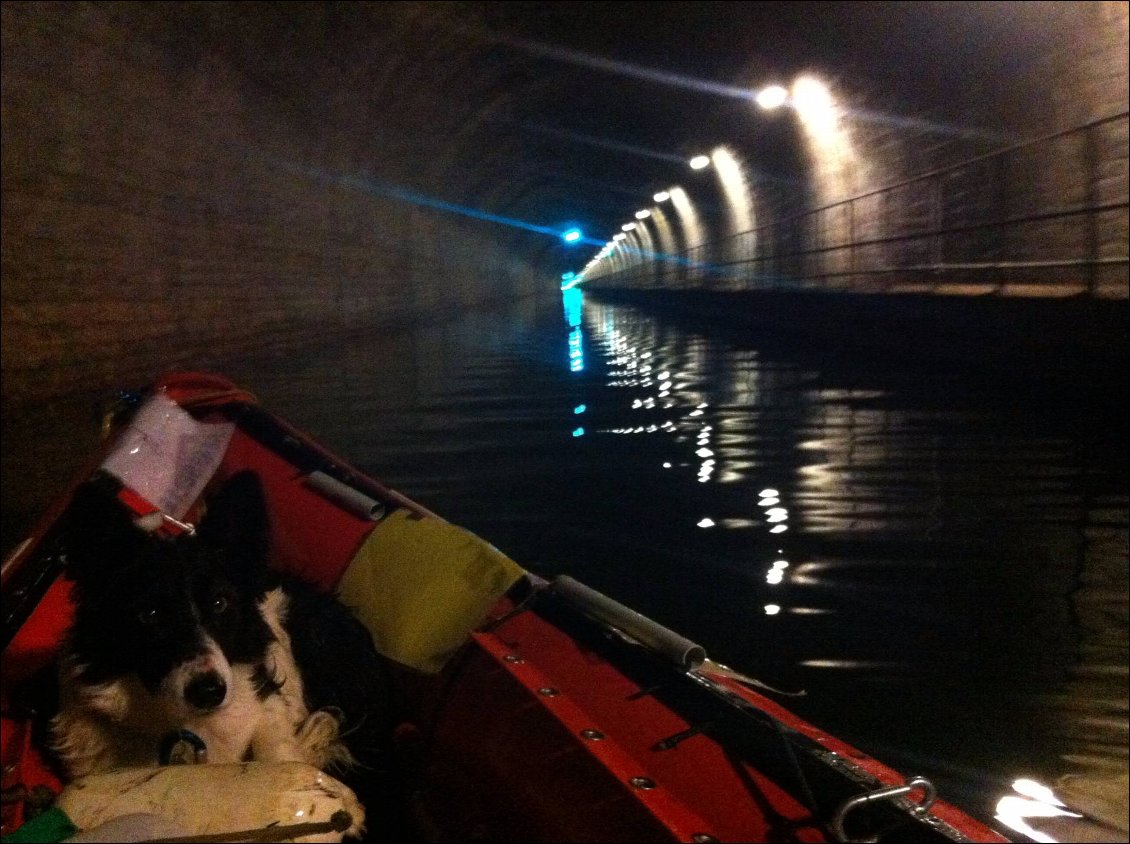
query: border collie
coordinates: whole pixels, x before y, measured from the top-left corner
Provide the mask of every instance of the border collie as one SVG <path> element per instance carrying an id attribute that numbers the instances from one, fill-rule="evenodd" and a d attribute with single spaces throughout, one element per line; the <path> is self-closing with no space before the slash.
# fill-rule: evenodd
<path id="1" fill-rule="evenodd" d="M 71 778 L 119 767 L 158 764 L 162 740 L 187 730 L 204 742 L 207 762 L 300 761 L 338 774 L 358 764 L 382 769 L 386 748 L 387 688 L 380 660 L 365 629 L 332 595 L 268 570 L 268 523 L 262 486 L 255 473 L 242 472 L 232 477 L 215 496 L 195 533 L 166 538 L 141 529 L 115 496 L 121 484 L 105 474 L 77 488 L 65 518 L 64 541 L 68 574 L 74 581 L 75 617 L 63 646 L 60 665 L 60 707 L 50 726 L 52 747 Z"/>

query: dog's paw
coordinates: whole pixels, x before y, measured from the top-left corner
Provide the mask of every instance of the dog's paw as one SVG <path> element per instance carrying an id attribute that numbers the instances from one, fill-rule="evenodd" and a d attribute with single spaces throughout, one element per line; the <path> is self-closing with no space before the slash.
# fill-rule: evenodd
<path id="1" fill-rule="evenodd" d="M 296 738 L 305 760 L 311 765 L 323 769 L 339 766 L 347 766 L 353 763 L 352 756 L 340 739 L 340 724 L 338 719 L 330 710 L 319 710 L 310 714 L 297 731 Z"/>

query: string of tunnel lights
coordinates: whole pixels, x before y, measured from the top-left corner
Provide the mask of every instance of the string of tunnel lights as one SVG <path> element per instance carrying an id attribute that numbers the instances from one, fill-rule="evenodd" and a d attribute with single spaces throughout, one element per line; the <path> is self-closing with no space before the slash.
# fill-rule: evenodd
<path id="1" fill-rule="evenodd" d="M 846 165 L 857 160 L 850 139 L 842 130 L 828 89 L 810 76 L 795 80 L 792 93 L 777 84 L 758 91 L 752 99 L 765 111 L 788 105 L 797 112 L 816 158 L 822 158 L 822 172 L 814 174 L 818 193 L 828 201 L 843 196 L 848 188 L 860 188 Z M 656 395 L 639 397 L 632 400 L 631 410 L 675 410 L 676 402 L 670 397 L 674 371 L 661 368 L 650 352 L 639 352 L 619 330 L 606 325 L 608 348 L 613 355 L 610 386 L 636 388 L 654 384 Z M 1036 841 L 1054 842 L 1058 839 L 1030 825 L 1041 819 L 1087 819 L 1068 806 L 1048 786 L 1024 776 L 1013 781 L 1011 792 L 1000 795 L 995 806 L 995 821 Z M 757 494 L 760 519 L 702 517 L 694 524 L 699 529 L 734 528 L 765 524 L 769 535 L 777 537 L 780 544 L 764 569 L 764 583 L 775 591 L 794 578 L 789 573 L 791 564 L 781 535 L 789 530 L 789 511 L 778 488 L 766 487 Z M 702 416 L 709 403 L 702 400 L 677 423 L 672 418 L 656 424 L 607 429 L 602 433 L 670 435 L 678 431 L 697 432 L 694 455 L 701 460 L 697 482 L 709 483 L 723 457 L 712 440 L 713 428 Z M 580 271 L 562 275 L 562 290 L 578 286 L 598 263 L 612 255 L 631 232 L 639 230 L 650 217 L 662 224 L 660 209 L 639 209 Z M 570 368 L 576 373 L 584 368 L 580 339 L 579 289 L 575 291 L 575 315 L 570 318 Z M 672 201 L 679 213 L 690 204 L 683 189 L 674 186 L 656 192 L 652 197 L 657 206 Z M 782 606 L 783 602 L 764 603 L 761 610 L 767 617 L 827 612 L 820 608 Z M 691 170 L 700 171 L 714 164 L 721 180 L 726 159 L 715 151 L 714 156 L 698 154 L 686 161 Z M 825 663 L 813 659 L 802 663 L 807 667 L 824 667 Z M 647 255 L 644 238 L 639 238 L 639 255 Z M 588 410 L 583 403 L 573 408 L 575 416 Z M 583 436 L 586 430 L 580 426 L 573 431 L 573 437 Z M 675 469 L 674 462 L 663 462 L 663 469 Z M 653 362 L 657 371 L 655 379 L 650 378 Z M 796 571 L 809 567 L 811 563 L 790 569 Z M 1060 786 L 1071 780 L 1062 777 Z"/>
<path id="2" fill-rule="evenodd" d="M 634 212 L 635 220 L 624 223 L 621 228 L 579 272 L 570 271 L 563 274 L 561 288 L 565 290 L 573 288 L 584 281 L 587 274 L 603 260 L 610 257 L 628 236 L 630 232 L 640 230 L 637 221 L 643 221 L 653 216 L 653 211 L 645 208 Z M 755 102 L 764 110 L 773 110 L 789 103 L 790 99 L 788 90 L 779 85 L 770 85 L 758 91 L 754 97 Z M 690 158 L 687 163 L 692 170 L 699 171 L 708 168 L 712 162 L 711 156 L 699 154 Z M 682 193 L 681 188 L 674 187 L 656 192 L 652 198 L 655 203 L 660 204 L 670 201 L 678 193 Z M 572 228 L 562 234 L 562 239 L 569 244 L 582 240 L 580 229 Z"/>
<path id="3" fill-rule="evenodd" d="M 623 223 L 620 228 L 580 272 L 567 272 L 562 275 L 562 291 L 570 291 L 581 283 L 597 263 L 614 252 L 633 232 L 640 232 L 636 240 L 644 250 L 652 242 L 644 222 L 653 217 L 661 242 L 666 221 L 660 209 L 643 208 L 635 212 L 634 219 Z M 713 425 L 706 423 L 704 415 L 710 403 L 701 400 L 687 415 L 687 422 L 697 428 L 696 457 L 702 459 L 697 479 L 700 483 L 709 483 L 718 465 L 712 445 Z M 763 511 L 761 520 L 768 524 L 768 534 L 779 535 L 788 530 L 789 510 L 781 505 L 780 492 L 768 486 L 760 492 L 758 504 Z M 687 233 L 696 225 L 694 212 L 685 191 L 681 187 L 673 186 L 653 194 L 652 199 L 658 205 L 672 201 Z M 637 378 L 627 378 L 626 383 L 653 383 L 647 375 L 651 369 L 651 352 L 640 353 L 638 361 L 630 359 L 634 350 L 627 350 L 612 337 L 608 338 L 618 355 L 612 362 L 637 371 Z M 693 156 L 686 162 L 692 170 L 703 170 L 714 164 L 723 183 L 736 168 L 734 156 L 721 147 L 712 157 L 702 154 Z M 671 372 L 665 370 L 656 375 L 659 392 L 656 397 L 635 398 L 631 409 L 653 409 L 662 401 L 665 409 L 674 408 L 675 402 L 670 398 Z M 579 312 L 570 321 L 569 357 L 571 371 L 578 372 L 584 368 Z M 755 100 L 762 109 L 775 109 L 790 101 L 788 93 L 782 86 L 770 86 L 755 94 Z M 776 558 L 764 574 L 768 586 L 783 585 L 786 570 L 790 564 L 783 547 L 777 549 Z M 676 426 L 670 419 L 659 425 L 634 426 L 627 429 L 609 429 L 607 433 L 667 432 L 674 433 Z M 580 291 L 565 294 L 567 310 L 579 311 L 579 304 L 574 298 Z M 763 612 L 770 616 L 779 614 L 783 610 L 779 603 L 765 603 Z M 717 522 L 707 516 L 695 523 L 698 528 L 713 528 Z M 576 427 L 572 432 L 573 437 L 584 437 L 585 427 Z M 565 240 L 580 240 L 579 230 L 572 229 L 567 233 L 576 236 Z M 585 406 L 581 404 L 574 413 L 582 413 Z M 729 195 L 731 185 L 723 184 Z M 745 520 L 725 519 L 725 523 Z M 615 373 L 626 377 L 629 371 Z M 664 469 L 673 465 L 666 461 Z M 609 384 L 620 384 L 619 379 Z"/>

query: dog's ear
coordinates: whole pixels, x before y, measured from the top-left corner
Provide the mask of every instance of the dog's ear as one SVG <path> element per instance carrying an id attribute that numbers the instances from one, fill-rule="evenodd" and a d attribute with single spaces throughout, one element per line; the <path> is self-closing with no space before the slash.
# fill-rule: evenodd
<path id="1" fill-rule="evenodd" d="M 266 569 L 269 545 L 267 509 L 262 484 L 258 476 L 250 471 L 241 471 L 230 478 L 214 497 L 197 530 L 201 540 L 223 551 L 239 568 L 234 574 L 258 590 Z"/>
<path id="2" fill-rule="evenodd" d="M 123 485 L 108 473 L 101 473 L 76 488 L 62 520 L 63 540 L 68 574 L 79 583 L 99 583 L 111 569 L 136 555 L 146 540 L 146 534 L 135 526 L 128 510 L 116 497 Z"/>

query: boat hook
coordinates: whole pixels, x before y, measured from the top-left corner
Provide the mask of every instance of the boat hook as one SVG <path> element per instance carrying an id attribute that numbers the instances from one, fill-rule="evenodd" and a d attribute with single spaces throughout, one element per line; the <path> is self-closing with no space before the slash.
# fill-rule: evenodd
<path id="1" fill-rule="evenodd" d="M 879 840 L 878 836 L 867 838 L 850 838 L 843 827 L 848 814 L 861 805 L 880 800 L 888 800 L 903 796 L 915 789 L 922 789 L 924 793 L 922 801 L 912 808 L 913 813 L 919 816 L 925 815 L 937 798 L 937 791 L 933 784 L 924 777 L 915 776 L 902 785 L 877 789 L 847 799 L 837 808 L 830 821 L 830 828 L 836 840 L 840 842 L 856 842 L 856 844 L 876 844 Z"/>

